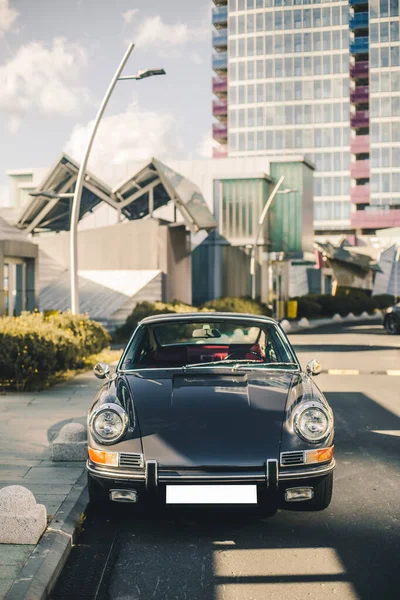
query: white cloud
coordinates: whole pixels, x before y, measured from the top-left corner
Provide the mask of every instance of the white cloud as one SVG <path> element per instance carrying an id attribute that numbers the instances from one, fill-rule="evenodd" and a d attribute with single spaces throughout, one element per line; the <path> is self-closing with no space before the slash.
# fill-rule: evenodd
<path id="1" fill-rule="evenodd" d="M 133 101 L 125 112 L 105 117 L 102 121 L 96 136 L 91 154 L 89 167 L 96 173 L 101 174 L 103 179 L 111 180 L 113 167 L 125 165 L 138 161 L 143 162 L 155 156 L 161 159 L 166 157 L 170 159 L 178 157 L 182 150 L 182 142 L 178 131 L 176 119 L 168 113 L 157 112 L 141 109 L 136 101 Z M 78 161 L 81 161 L 94 121 L 75 127 L 69 140 L 64 150 Z"/>
<path id="2" fill-rule="evenodd" d="M 10 30 L 17 17 L 19 13 L 15 9 L 11 8 L 9 4 L 9 0 L 0 0 L 0 37 L 5 33 Z"/>
<path id="3" fill-rule="evenodd" d="M 164 23 L 159 15 L 147 18 L 137 26 L 134 33 L 133 40 L 138 47 L 152 46 L 158 48 L 159 52 L 163 52 L 166 48 L 172 48 L 184 45 L 191 42 L 203 39 L 208 35 L 209 29 L 202 23 L 197 26 L 191 26 L 185 23 L 180 23 L 170 24 Z"/>
<path id="4" fill-rule="evenodd" d="M 131 9 L 123 13 L 122 16 L 125 22 L 125 23 L 130 24 L 134 20 L 136 16 L 139 11 L 139 9 L 135 8 L 136 9 Z"/>
<path id="5" fill-rule="evenodd" d="M 21 120 L 18 116 L 14 115 L 10 117 L 8 121 L 8 128 L 11 133 L 16 133 L 18 130 L 21 124 Z"/>
<path id="6" fill-rule="evenodd" d="M 198 156 L 202 158 L 212 158 L 213 148 L 217 146 L 217 143 L 213 139 L 210 132 L 205 134 L 198 147 L 195 153 Z"/>
<path id="7" fill-rule="evenodd" d="M 7 184 L 0 184 L 0 207 L 8 207 L 9 205 L 9 188 Z"/>
<path id="8" fill-rule="evenodd" d="M 37 110 L 45 114 L 59 114 L 70 115 L 79 113 L 82 107 L 88 100 L 88 91 L 79 83 L 80 76 L 87 63 L 86 51 L 81 45 L 68 43 L 64 38 L 55 38 L 49 47 L 43 42 L 34 42 L 21 46 L 13 58 L 0 66 L 0 110 L 8 112 L 14 120 L 16 116 L 29 111 Z M 15 120 L 9 125 L 11 128 L 15 127 Z"/>
<path id="9" fill-rule="evenodd" d="M 204 64 L 204 62 L 203 58 L 199 53 L 195 52 L 194 52 L 192 53 L 191 53 L 190 57 L 193 63 L 197 64 L 198 65 Z"/>

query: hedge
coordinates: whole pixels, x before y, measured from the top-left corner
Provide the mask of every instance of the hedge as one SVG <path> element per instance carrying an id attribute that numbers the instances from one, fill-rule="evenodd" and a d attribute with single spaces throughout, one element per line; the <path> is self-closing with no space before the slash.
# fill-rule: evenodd
<path id="1" fill-rule="evenodd" d="M 75 316 L 69 313 L 61 314 L 53 314 L 46 316 L 40 313 L 24 313 L 18 317 L 0 317 L 0 385 L 15 387 L 19 390 L 41 388 L 45 386 L 49 378 L 57 372 L 81 367 L 84 359 L 91 355 L 98 353 L 109 345 L 111 338 L 107 332 L 100 324 L 90 320 L 87 316 L 79 315 Z"/>
<path id="2" fill-rule="evenodd" d="M 335 314 L 345 316 L 351 313 L 357 315 L 361 315 L 364 311 L 372 315 L 375 310 L 388 308 L 394 304 L 394 297 L 387 294 L 375 296 L 368 296 L 364 293 L 360 292 L 354 292 L 350 293 L 340 293 L 334 296 L 328 295 L 319 295 L 311 294 L 301 297 L 291 298 L 298 302 L 298 309 L 297 318 L 307 317 L 308 318 L 331 317 Z"/>
<path id="3" fill-rule="evenodd" d="M 161 302 L 150 303 L 146 301 L 138 303 L 124 324 L 119 328 L 117 328 L 114 335 L 116 340 L 120 342 L 125 342 L 129 339 L 137 325 L 143 318 L 154 315 L 163 314 L 197 312 L 232 312 L 256 314 L 270 315 L 271 313 L 267 306 L 256 301 L 248 298 L 225 297 L 210 301 L 199 307 L 191 306 L 178 301 L 165 304 Z"/>

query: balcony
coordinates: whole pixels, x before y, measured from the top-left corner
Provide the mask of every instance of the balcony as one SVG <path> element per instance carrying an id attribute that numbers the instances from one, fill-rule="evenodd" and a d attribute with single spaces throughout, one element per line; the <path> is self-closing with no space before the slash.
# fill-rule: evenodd
<path id="1" fill-rule="evenodd" d="M 364 54 L 368 53 L 369 47 L 369 40 L 368 36 L 364 36 L 362 37 L 358 37 L 353 40 L 350 44 L 350 54 L 355 55 L 360 54 Z"/>
<path id="2" fill-rule="evenodd" d="M 350 149 L 351 153 L 356 154 L 362 154 L 369 153 L 370 145 L 370 139 L 369 135 L 359 135 L 361 136 L 350 137 Z"/>
<path id="3" fill-rule="evenodd" d="M 349 0 L 349 3 L 350 7 L 359 7 L 364 6 L 367 8 L 368 8 L 369 2 L 369 0 Z"/>
<path id="4" fill-rule="evenodd" d="M 379 229 L 393 227 L 400 227 L 400 209 L 393 209 L 375 208 L 377 209 L 360 210 L 351 213 L 351 227 L 359 229 Z"/>
<path id="5" fill-rule="evenodd" d="M 213 116 L 219 120 L 222 121 L 226 121 L 227 119 L 228 113 L 227 100 L 223 101 L 213 101 Z"/>
<path id="6" fill-rule="evenodd" d="M 227 6 L 228 2 L 228 0 L 213 0 L 214 4 L 217 6 Z"/>
<path id="7" fill-rule="evenodd" d="M 220 98 L 223 98 L 227 96 L 228 86 L 227 77 L 214 77 L 212 81 L 212 92 L 217 96 Z"/>
<path id="8" fill-rule="evenodd" d="M 225 144 L 227 141 L 228 135 L 227 124 L 213 123 L 213 138 L 220 143 Z"/>
<path id="9" fill-rule="evenodd" d="M 213 147 L 213 150 L 212 157 L 217 159 L 226 158 L 228 157 L 228 149 L 227 145 L 220 145 L 217 147 Z"/>
<path id="10" fill-rule="evenodd" d="M 220 29 L 222 30 L 215 31 L 213 32 L 212 37 L 212 44 L 214 48 L 218 52 L 224 52 L 227 50 L 228 44 L 228 34 L 227 29 Z"/>
<path id="11" fill-rule="evenodd" d="M 227 27 L 228 19 L 228 6 L 217 6 L 212 9 L 212 24 L 218 29 Z"/>
<path id="12" fill-rule="evenodd" d="M 357 160 L 351 163 L 350 168 L 350 174 L 352 178 L 357 179 L 369 179 L 370 175 L 370 164 L 369 160 Z"/>
<path id="13" fill-rule="evenodd" d="M 349 26 L 350 30 L 354 31 L 368 29 L 369 25 L 369 17 L 368 12 L 357 12 L 349 21 Z"/>
<path id="14" fill-rule="evenodd" d="M 212 67 L 214 71 L 218 74 L 225 75 L 227 71 L 228 65 L 228 57 L 226 52 L 222 53 L 216 54 L 213 54 L 212 59 Z"/>
<path id="15" fill-rule="evenodd" d="M 367 79 L 369 75 L 369 61 L 360 61 L 350 66 L 350 76 L 354 79 Z"/>
<path id="16" fill-rule="evenodd" d="M 360 185 L 351 188 L 351 202 L 354 204 L 368 204 L 370 197 L 370 189 L 369 185 Z"/>
<path id="17" fill-rule="evenodd" d="M 359 86 L 352 90 L 351 89 L 350 95 L 350 99 L 353 104 L 364 103 L 368 103 L 369 101 L 369 86 L 365 85 L 367 86 Z"/>
<path id="18" fill-rule="evenodd" d="M 350 123 L 351 127 L 356 129 L 359 128 L 364 128 L 369 127 L 369 112 L 368 110 L 364 110 L 362 111 L 358 111 L 350 117 Z"/>

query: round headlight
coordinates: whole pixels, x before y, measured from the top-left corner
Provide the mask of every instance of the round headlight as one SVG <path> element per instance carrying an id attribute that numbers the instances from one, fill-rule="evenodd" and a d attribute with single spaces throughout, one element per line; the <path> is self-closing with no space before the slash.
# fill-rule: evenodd
<path id="1" fill-rule="evenodd" d="M 303 439 L 309 442 L 317 442 L 325 438 L 329 432 L 331 425 L 331 421 L 329 416 L 325 410 L 319 407 L 313 406 L 308 406 L 299 411 L 295 416 L 295 420 L 294 421 L 296 433 Z"/>
<path id="2" fill-rule="evenodd" d="M 97 441 L 103 444 L 109 444 L 114 443 L 120 439 L 125 433 L 128 421 L 128 417 L 123 409 L 116 404 L 115 408 L 108 405 L 101 408 L 93 415 L 90 423 L 92 432 Z"/>

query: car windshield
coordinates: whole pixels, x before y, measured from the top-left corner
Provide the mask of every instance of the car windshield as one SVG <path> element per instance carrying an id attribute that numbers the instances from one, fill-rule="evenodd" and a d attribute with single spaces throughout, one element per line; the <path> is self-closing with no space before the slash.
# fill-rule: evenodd
<path id="1" fill-rule="evenodd" d="M 128 346 L 119 368 L 124 370 L 156 368 L 190 368 L 200 366 L 217 367 L 222 366 L 239 368 L 248 365 L 254 367 L 298 368 L 293 351 L 278 328 L 272 323 L 257 323 L 246 320 L 227 320 L 215 321 L 210 319 L 207 323 L 187 320 L 142 324 Z"/>

